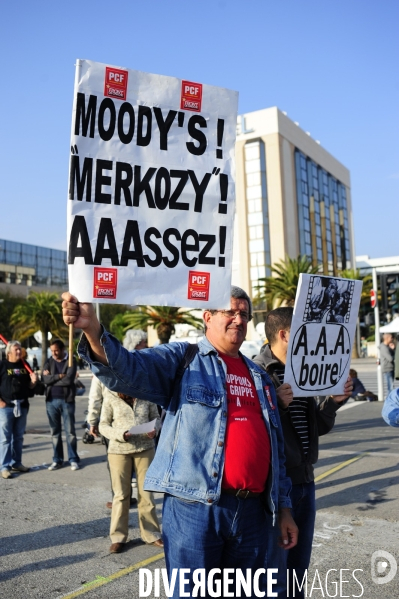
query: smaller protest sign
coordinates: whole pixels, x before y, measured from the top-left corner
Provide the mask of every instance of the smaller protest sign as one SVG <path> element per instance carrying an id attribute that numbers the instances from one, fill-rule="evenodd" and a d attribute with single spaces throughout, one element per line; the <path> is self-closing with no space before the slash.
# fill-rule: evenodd
<path id="1" fill-rule="evenodd" d="M 301 273 L 298 286 L 287 354 L 284 382 L 290 384 L 293 390 L 294 397 L 300 397 L 320 395 L 341 395 L 349 372 L 352 348 L 355 336 L 362 285 L 361 281 Z"/>

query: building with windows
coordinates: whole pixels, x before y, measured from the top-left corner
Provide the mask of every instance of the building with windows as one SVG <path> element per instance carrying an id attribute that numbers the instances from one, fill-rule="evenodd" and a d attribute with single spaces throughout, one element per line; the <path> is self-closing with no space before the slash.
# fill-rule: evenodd
<path id="1" fill-rule="evenodd" d="M 45 290 L 58 292 L 66 290 L 68 282 L 67 271 L 67 255 L 65 251 L 0 239 L 0 291 L 8 290 L 14 294 L 27 296 L 30 290 L 41 291 Z"/>
<path id="2" fill-rule="evenodd" d="M 324 274 L 337 275 L 340 270 L 354 267 L 355 261 L 349 171 L 306 132 L 279 110 L 274 107 L 239 116 L 237 124 L 236 167 L 236 205 L 235 238 L 233 258 L 233 283 L 241 286 L 255 296 L 258 279 L 270 275 L 268 266 L 288 256 L 294 258 L 301 254 L 309 256 Z"/>

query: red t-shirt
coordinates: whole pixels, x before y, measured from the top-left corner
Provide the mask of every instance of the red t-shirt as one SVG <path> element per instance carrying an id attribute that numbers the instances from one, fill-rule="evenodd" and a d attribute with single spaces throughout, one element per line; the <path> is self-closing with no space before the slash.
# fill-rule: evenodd
<path id="1" fill-rule="evenodd" d="M 220 354 L 227 367 L 227 427 L 225 441 L 225 463 L 222 484 L 222 488 L 245 489 L 254 492 L 260 492 L 264 490 L 268 474 L 270 461 L 270 443 L 266 425 L 264 421 L 258 396 L 247 366 L 242 359 Z"/>

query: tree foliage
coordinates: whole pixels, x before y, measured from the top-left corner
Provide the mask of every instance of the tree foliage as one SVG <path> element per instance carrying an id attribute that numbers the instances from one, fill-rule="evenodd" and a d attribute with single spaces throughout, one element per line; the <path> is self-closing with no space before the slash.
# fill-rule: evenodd
<path id="1" fill-rule="evenodd" d="M 339 276 L 343 278 L 351 279 L 356 280 L 361 280 L 363 283 L 360 305 L 370 304 L 370 292 L 372 288 L 372 276 L 369 274 L 362 276 L 359 269 L 347 269 L 340 272 Z"/>
<path id="2" fill-rule="evenodd" d="M 41 368 L 43 369 L 44 364 L 47 357 L 48 343 L 48 333 L 50 332 L 54 336 L 65 338 L 67 337 L 68 330 L 62 319 L 61 300 L 56 293 L 46 292 L 32 292 L 23 303 L 15 307 L 11 317 L 10 322 L 13 327 L 13 334 L 20 339 L 25 339 L 40 330 L 42 334 L 42 357 Z"/>
<path id="3" fill-rule="evenodd" d="M 111 330 L 111 322 L 116 318 L 120 317 L 126 313 L 130 313 L 129 306 L 125 305 L 107 304 L 102 303 L 100 306 L 100 320 L 105 329 L 109 330 L 115 334 L 115 332 Z"/>
<path id="4" fill-rule="evenodd" d="M 285 259 L 271 266 L 272 276 L 259 279 L 257 288 L 259 293 L 255 299 L 256 303 L 266 302 L 267 309 L 270 310 L 278 307 L 283 303 L 288 306 L 294 305 L 299 279 L 300 273 L 315 274 L 319 272 L 318 267 L 313 266 L 312 261 L 306 256 L 300 256 L 291 259 L 288 255 Z"/>
<path id="5" fill-rule="evenodd" d="M 121 342 L 123 342 L 124 334 L 125 336 L 126 326 L 125 317 L 133 312 L 126 312 L 124 313 L 120 313 L 116 314 L 110 323 L 109 328 L 110 332 Z M 106 326 L 101 319 L 102 323 L 107 328 Z"/>
<path id="6" fill-rule="evenodd" d="M 10 323 L 11 317 L 14 310 L 17 306 L 21 304 L 25 301 L 25 297 L 13 295 L 7 290 L 6 292 L 0 292 L 0 300 L 0 332 L 8 341 L 12 340 L 13 336 L 13 329 Z"/>
<path id="7" fill-rule="evenodd" d="M 111 332 L 114 328 L 115 333 L 121 325 L 124 333 L 130 328 L 146 330 L 150 326 L 155 328 L 161 344 L 168 343 L 171 336 L 174 333 L 176 324 L 187 324 L 199 329 L 203 327 L 203 321 L 192 314 L 193 310 L 181 310 L 177 307 L 157 306 L 140 306 L 137 310 L 124 314 L 121 318 L 117 317 L 111 322 Z"/>

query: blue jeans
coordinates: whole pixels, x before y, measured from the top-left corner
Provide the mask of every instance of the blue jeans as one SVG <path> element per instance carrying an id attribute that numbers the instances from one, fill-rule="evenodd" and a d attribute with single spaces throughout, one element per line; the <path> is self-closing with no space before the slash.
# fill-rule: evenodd
<path id="1" fill-rule="evenodd" d="M 21 408 L 21 416 L 15 417 L 13 413 L 14 407 L 5 407 L 0 409 L 0 470 L 9 470 L 14 466 L 21 466 L 21 461 L 23 441 L 23 437 L 26 427 L 28 408 Z"/>
<path id="2" fill-rule="evenodd" d="M 185 500 L 166 494 L 164 498 L 163 511 L 163 535 L 166 564 L 169 579 L 174 568 L 188 568 L 192 571 L 201 567 L 208 572 L 213 568 L 240 568 L 246 576 L 246 569 L 266 568 L 266 562 L 268 527 L 266 514 L 259 498 L 239 499 L 231 495 L 222 494 L 218 503 L 211 506 L 198 502 Z M 184 586 L 184 591 L 192 594 L 193 582 L 187 573 L 186 578 L 190 578 L 190 583 Z M 266 575 L 260 577 L 259 588 L 266 591 Z M 173 598 L 179 598 L 179 578 L 177 578 Z M 232 584 L 228 590 L 233 591 L 236 584 Z"/>
<path id="3" fill-rule="evenodd" d="M 75 428 L 75 403 L 68 403 L 62 399 L 54 399 L 46 402 L 46 409 L 51 429 L 54 455 L 53 456 L 53 462 L 62 464 L 64 460 L 64 455 L 61 431 L 61 418 L 63 420 L 67 444 L 69 462 L 79 462 L 80 459 L 77 453 L 77 442 Z"/>
<path id="4" fill-rule="evenodd" d="M 284 550 L 278 546 L 278 540 L 280 533 L 279 529 L 269 527 L 269 543 L 267 559 L 268 568 L 278 568 L 277 585 L 272 589 L 278 592 L 278 599 L 283 599 L 287 597 L 304 598 L 303 590 L 299 591 L 295 582 L 295 594 L 293 587 L 294 571 L 300 587 L 306 570 L 309 566 L 311 555 L 316 513 L 315 498 L 315 486 L 314 482 L 292 485 L 291 496 L 292 506 L 292 516 L 299 529 L 298 544 L 290 550 Z"/>
<path id="5" fill-rule="evenodd" d="M 389 371 L 391 372 L 387 372 L 383 373 L 384 377 L 387 387 L 387 394 L 388 394 L 393 390 L 394 380 L 394 371 Z"/>

